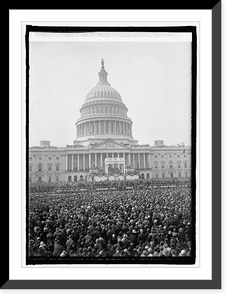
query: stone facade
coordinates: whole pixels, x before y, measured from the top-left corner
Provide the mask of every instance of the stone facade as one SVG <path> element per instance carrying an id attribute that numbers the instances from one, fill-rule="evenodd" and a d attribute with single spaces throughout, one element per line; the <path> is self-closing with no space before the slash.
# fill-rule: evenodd
<path id="1" fill-rule="evenodd" d="M 126 166 L 138 174 L 140 178 L 146 179 L 157 178 L 183 178 L 191 176 L 191 147 L 185 146 L 181 144 L 174 146 L 165 146 L 163 141 L 155 141 L 154 146 L 146 145 L 139 145 L 137 140 L 134 139 L 132 133 L 132 121 L 127 115 L 128 110 L 120 95 L 115 89 L 111 87 L 107 80 L 108 73 L 105 71 L 104 62 L 102 59 L 99 75 L 99 82 L 87 95 L 85 101 L 80 110 L 81 117 L 75 122 L 76 130 L 76 137 L 72 145 L 68 145 L 60 148 L 50 146 L 50 141 L 41 141 L 41 145 L 29 148 L 29 182 L 46 181 L 44 182 L 91 180 L 94 178 L 91 174 L 92 170 L 105 170 L 105 161 L 110 158 L 122 158 Z"/>

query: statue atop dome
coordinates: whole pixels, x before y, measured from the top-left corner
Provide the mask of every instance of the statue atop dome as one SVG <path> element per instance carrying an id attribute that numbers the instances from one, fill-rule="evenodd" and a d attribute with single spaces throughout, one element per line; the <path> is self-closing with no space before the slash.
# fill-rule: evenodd
<path id="1" fill-rule="evenodd" d="M 101 69 L 99 73 L 98 72 L 99 77 L 99 81 L 98 84 L 104 84 L 109 85 L 108 80 L 107 82 L 107 77 L 108 73 L 106 71 L 104 67 L 104 61 L 102 57 L 101 62 Z"/>

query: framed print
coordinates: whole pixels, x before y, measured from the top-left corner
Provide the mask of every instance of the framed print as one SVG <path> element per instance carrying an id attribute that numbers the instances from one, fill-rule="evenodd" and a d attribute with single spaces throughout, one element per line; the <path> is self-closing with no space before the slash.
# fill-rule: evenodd
<path id="1" fill-rule="evenodd" d="M 20 204 L 10 197 L 10 223 L 9 276 L 1 288 L 117 289 L 219 289 L 221 285 L 221 210 L 220 166 L 220 116 L 221 100 L 220 73 L 221 1 L 213 6 L 163 10 L 153 9 L 149 12 L 141 10 L 121 10 L 127 18 L 119 22 L 111 9 L 106 16 L 104 9 L 100 11 L 101 21 L 93 9 L 88 11 L 94 17 L 91 22 L 85 20 L 87 11 L 77 10 L 72 11 L 58 10 L 48 22 L 38 21 L 41 10 L 31 14 L 32 21 L 26 21 L 27 12 L 15 21 L 16 12 L 12 11 L 12 29 L 21 20 L 20 36 L 21 58 L 21 145 L 21 180 L 20 184 L 22 199 Z M 16 244 L 21 246 L 17 254 L 12 255 Z M 75 17 L 71 23 L 68 16 L 75 12 Z M 140 11 L 142 18 L 137 20 Z M 217 232 L 216 236 L 208 233 Z"/>

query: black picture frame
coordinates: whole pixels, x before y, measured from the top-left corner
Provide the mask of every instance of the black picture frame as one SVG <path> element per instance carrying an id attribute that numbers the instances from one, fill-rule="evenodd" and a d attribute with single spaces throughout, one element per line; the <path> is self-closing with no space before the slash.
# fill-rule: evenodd
<path id="1" fill-rule="evenodd" d="M 212 280 L 122 280 L 10 280 L 9 278 L 9 249 L 4 249 L 4 251 L 8 250 L 4 255 L 8 261 L 2 269 L 1 288 L 4 289 L 221 289 L 221 281 L 221 1 L 212 1 L 212 3 L 207 2 L 204 8 L 196 4 L 191 7 L 177 6 L 173 8 L 167 7 L 164 8 L 160 7 L 154 9 L 210 9 L 212 12 L 212 133 L 212 186 L 212 232 L 217 233 L 212 236 Z M 9 212 L 9 206 L 6 206 L 5 211 Z M 8 239 L 9 237 L 9 226 L 8 228 Z"/>

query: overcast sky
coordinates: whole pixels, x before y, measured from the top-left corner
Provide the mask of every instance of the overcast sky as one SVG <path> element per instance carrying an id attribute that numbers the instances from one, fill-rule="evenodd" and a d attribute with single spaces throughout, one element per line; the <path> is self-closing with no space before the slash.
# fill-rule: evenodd
<path id="1" fill-rule="evenodd" d="M 51 140 L 51 145 L 61 147 L 73 143 L 75 136 L 75 122 L 80 116 L 80 109 L 88 92 L 98 83 L 98 73 L 101 67 L 101 57 L 105 62 L 105 68 L 108 73 L 108 83 L 120 93 L 124 103 L 128 109 L 128 117 L 133 120 L 132 130 L 133 138 L 139 140 L 139 144 L 148 144 L 153 145 L 155 140 L 163 139 L 166 145 L 171 145 L 183 142 L 187 145 L 191 145 L 191 42 L 186 42 L 70 42 L 32 41 L 29 49 L 30 57 L 29 113 L 29 146 L 39 145 L 40 140 Z"/>

